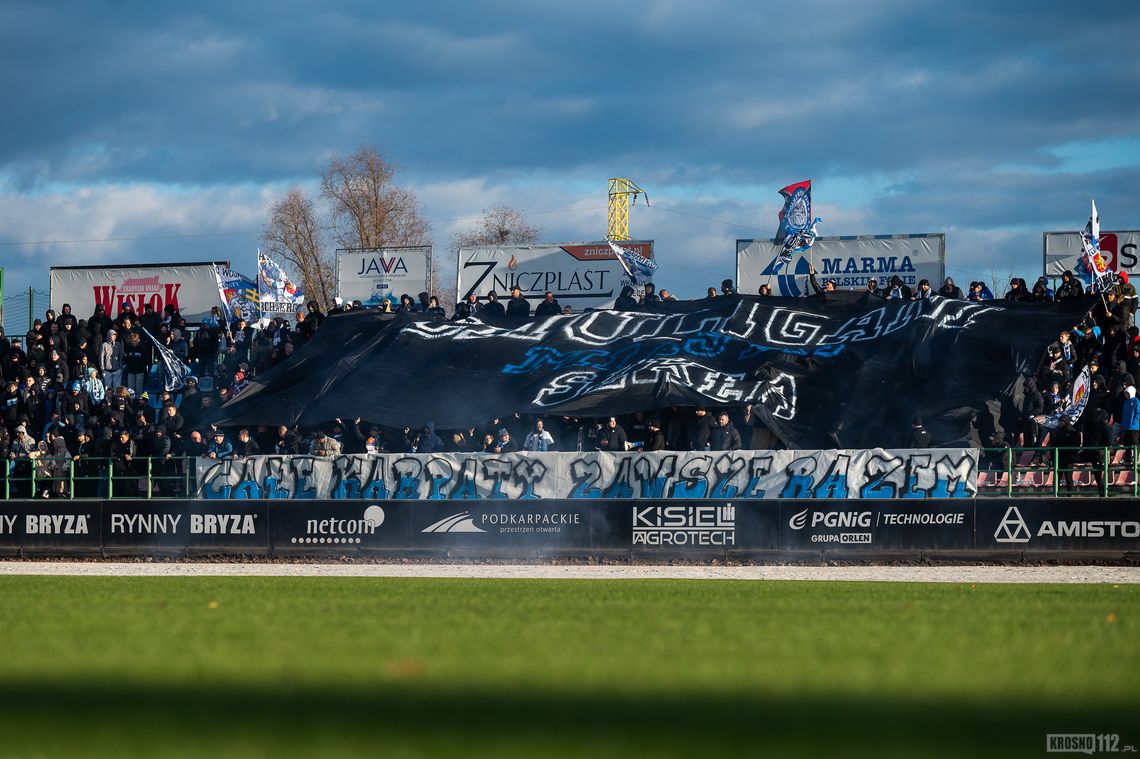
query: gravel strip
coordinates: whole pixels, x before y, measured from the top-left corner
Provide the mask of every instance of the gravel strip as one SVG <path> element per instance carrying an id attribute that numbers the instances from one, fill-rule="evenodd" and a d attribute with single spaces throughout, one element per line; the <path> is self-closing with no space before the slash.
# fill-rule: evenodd
<path id="1" fill-rule="evenodd" d="M 694 579 L 867 581 L 965 583 L 1081 583 L 1140 584 L 1140 567 L 1104 566 L 999 566 L 991 565 L 937 566 L 751 566 L 571 565 L 537 564 L 439 564 L 425 563 L 361 564 L 304 563 L 109 562 L 30 561 L 0 561 L 0 575 L 134 576 L 143 577 L 189 576 L 265 576 L 483 578 L 512 579 Z"/>

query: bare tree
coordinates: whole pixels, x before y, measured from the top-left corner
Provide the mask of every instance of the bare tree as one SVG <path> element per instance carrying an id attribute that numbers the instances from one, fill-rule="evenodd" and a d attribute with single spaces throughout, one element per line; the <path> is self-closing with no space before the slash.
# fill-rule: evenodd
<path id="1" fill-rule="evenodd" d="M 531 224 L 526 218 L 523 212 L 505 205 L 500 204 L 484 210 L 481 218 L 469 229 L 456 235 L 454 243 L 454 248 L 518 244 L 522 245 L 534 243 L 539 239 L 540 229 Z"/>
<path id="2" fill-rule="evenodd" d="M 315 203 L 302 189 L 295 187 L 271 207 L 269 220 L 262 234 L 267 253 L 276 260 L 288 262 L 301 280 L 301 286 L 307 298 L 316 300 L 326 307 L 331 304 L 335 291 L 335 263 L 334 256 L 324 243 L 320 221 Z"/>
<path id="3" fill-rule="evenodd" d="M 390 246 L 430 245 L 430 225 L 423 216 L 416 195 L 409 189 L 394 184 L 394 178 L 399 170 L 399 165 L 385 159 L 375 148 L 366 146 L 347 157 L 333 156 L 321 178 L 321 195 L 328 204 L 330 228 L 339 248 L 376 248 Z"/>
<path id="4" fill-rule="evenodd" d="M 503 204 L 498 204 L 482 211 L 482 215 L 469 228 L 454 235 L 445 257 L 441 255 L 435 270 L 441 302 L 448 310 L 454 307 L 457 259 L 459 248 L 504 245 L 521 245 L 537 243 L 542 231 L 530 222 L 522 211 Z"/>

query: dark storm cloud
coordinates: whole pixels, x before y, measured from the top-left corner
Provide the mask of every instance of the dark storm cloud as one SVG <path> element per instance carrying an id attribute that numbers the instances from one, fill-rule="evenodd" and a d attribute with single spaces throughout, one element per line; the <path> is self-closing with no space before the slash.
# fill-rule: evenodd
<path id="1" fill-rule="evenodd" d="M 672 286 L 731 269 L 736 237 L 764 237 L 775 216 L 778 186 L 807 177 L 815 178 L 824 234 L 950 231 L 950 257 L 964 268 L 1016 249 L 1027 263 L 1039 255 L 1041 229 L 1079 228 L 1094 196 L 1109 227 L 1140 226 L 1133 198 L 1140 173 L 1140 55 L 1140 6 L 1131 0 L 1082 5 L 1070 2 L 851 3 L 823 0 L 789 4 L 722 0 L 625 4 L 599 0 L 539 3 L 136 3 L 96 2 L 0 4 L 0 209 L 8 220 L 0 240 L 50 240 L 222 232 L 246 235 L 210 243 L 3 248 L 7 270 L 30 280 L 51 260 L 169 260 L 175 256 L 249 258 L 268 203 L 289 183 L 311 181 L 330 156 L 373 143 L 408 169 L 403 177 L 425 201 L 439 245 L 457 230 L 454 221 L 497 201 L 532 210 L 583 207 L 608 176 L 634 176 L 663 206 L 637 221 L 677 269 Z M 605 228 L 602 213 L 539 218 L 551 240 L 596 237 Z M 1097 154 L 1095 167 L 1078 156 Z"/>
<path id="2" fill-rule="evenodd" d="M 1093 19 L 1073 3 L 936 5 L 806 3 L 790 15 L 785 6 L 741 2 L 688 4 L 413 4 L 391 7 L 289 3 L 253 9 L 205 4 L 184 7 L 140 4 L 10 5 L 0 12 L 0 82 L 12 96 L 0 138 L 0 163 L 23 181 L 113 179 L 198 183 L 269 180 L 308 175 L 330 154 L 368 141 L 383 146 L 421 175 L 484 175 L 506 170 L 577 170 L 622 165 L 649 175 L 699 175 L 713 170 L 732 181 L 792 173 L 902 171 L 961 160 L 1050 164 L 1049 146 L 1070 141 L 1135 134 L 1140 103 L 1133 97 L 1140 69 L 1130 48 L 1140 29 L 1135 3 L 1101 3 Z"/>

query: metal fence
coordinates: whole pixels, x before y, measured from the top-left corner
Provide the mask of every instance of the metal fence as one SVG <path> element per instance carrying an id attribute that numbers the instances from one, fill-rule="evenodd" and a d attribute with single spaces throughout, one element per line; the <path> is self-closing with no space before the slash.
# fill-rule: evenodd
<path id="1" fill-rule="evenodd" d="M 49 498 L 81 499 L 88 498 L 111 499 L 194 498 L 197 492 L 196 459 L 191 457 L 137 458 L 130 461 L 105 458 L 58 459 L 43 458 L 10 460 L 0 467 L 0 499 Z M 1062 497 L 1067 496 L 1140 497 L 1140 463 L 1131 448 L 1001 448 L 981 450 L 977 483 L 977 497 Z"/>
<path id="2" fill-rule="evenodd" d="M 194 497 L 196 490 L 196 459 L 188 457 L 115 459 L 101 458 L 58 459 L 50 457 L 10 460 L 5 467 L 1 467 L 0 496 L 6 499 L 47 498 L 82 499 L 86 498 L 103 499 L 124 498 L 141 499 Z"/>

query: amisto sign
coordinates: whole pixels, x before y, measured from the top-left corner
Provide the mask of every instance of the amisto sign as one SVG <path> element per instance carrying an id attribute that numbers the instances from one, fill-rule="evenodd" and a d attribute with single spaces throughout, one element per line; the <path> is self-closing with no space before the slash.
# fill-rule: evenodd
<path id="1" fill-rule="evenodd" d="M 548 289 L 563 306 L 570 305 L 577 312 L 590 308 L 611 308 L 624 286 L 633 284 L 608 244 L 603 242 L 468 248 L 461 248 L 458 255 L 458 278 L 457 297 L 460 302 L 473 293 L 484 300 L 490 291 L 495 291 L 502 301 L 508 299 L 511 288 L 518 286 L 534 308 Z M 646 258 L 653 258 L 653 241 L 626 241 L 621 245 Z"/>

